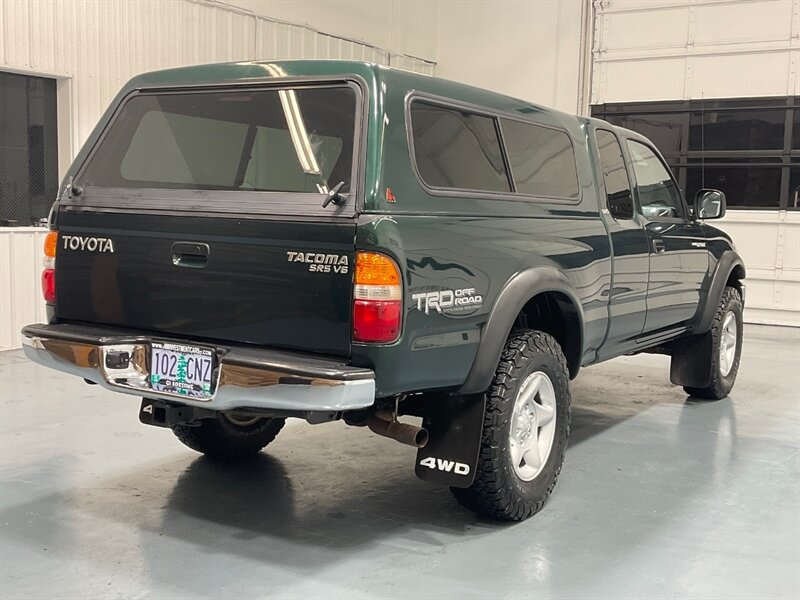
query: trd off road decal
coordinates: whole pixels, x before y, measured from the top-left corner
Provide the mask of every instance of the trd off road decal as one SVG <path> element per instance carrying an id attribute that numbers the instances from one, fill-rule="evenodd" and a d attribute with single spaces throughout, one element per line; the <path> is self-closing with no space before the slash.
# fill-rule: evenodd
<path id="1" fill-rule="evenodd" d="M 313 272 L 347 274 L 349 270 L 349 263 L 347 255 L 308 252 L 291 251 L 287 251 L 287 258 L 289 263 L 302 263 L 308 265 L 308 271 Z"/>
<path id="2" fill-rule="evenodd" d="M 418 292 L 412 293 L 413 308 L 428 314 L 434 311 L 442 314 L 455 315 L 474 312 L 483 302 L 483 297 L 473 288 L 462 288 L 458 289 L 447 289 L 435 291 Z"/>

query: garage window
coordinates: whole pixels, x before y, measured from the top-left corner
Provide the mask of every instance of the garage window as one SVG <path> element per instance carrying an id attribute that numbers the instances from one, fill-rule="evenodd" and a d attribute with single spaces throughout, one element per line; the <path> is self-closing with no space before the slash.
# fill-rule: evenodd
<path id="1" fill-rule="evenodd" d="M 46 218 L 52 204 L 56 198 L 58 187 L 58 173 L 56 83 L 54 79 L 0 72 L 0 224 L 25 226 L 35 224 Z"/>
<path id="2" fill-rule="evenodd" d="M 766 98 L 710 99 L 683 101 L 609 104 L 592 107 L 592 115 L 646 135 L 661 152 L 678 180 L 689 203 L 700 188 L 716 188 L 725 192 L 729 209 L 800 209 L 800 178 L 794 175 L 800 160 L 800 97 L 771 97 Z"/>

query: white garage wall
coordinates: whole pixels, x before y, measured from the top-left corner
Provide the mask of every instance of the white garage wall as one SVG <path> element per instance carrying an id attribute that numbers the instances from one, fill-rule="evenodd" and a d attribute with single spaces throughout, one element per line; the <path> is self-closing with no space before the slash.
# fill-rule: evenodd
<path id="1" fill-rule="evenodd" d="M 19 329 L 29 323 L 46 321 L 45 308 L 41 293 L 40 275 L 42 268 L 42 251 L 46 230 L 42 228 L 20 227 L 0 231 L 0 351 L 20 346 Z"/>
<path id="2" fill-rule="evenodd" d="M 346 0 L 326 1 L 246 0 L 226 0 L 231 4 L 284 21 L 306 24 L 315 29 L 373 45 L 388 50 L 393 54 L 420 57 L 430 60 L 436 59 L 438 0 Z"/>
<path id="3" fill-rule="evenodd" d="M 636 101 L 800 95 L 800 79 L 797 74 L 797 64 L 800 57 L 800 0 L 595 0 L 596 11 L 592 89 L 592 104 Z"/>
<path id="4" fill-rule="evenodd" d="M 747 273 L 747 305 L 744 316 L 747 322 L 800 326 L 800 211 L 730 211 L 723 220 L 711 222 L 731 235 L 746 265 Z"/>
<path id="5" fill-rule="evenodd" d="M 435 3 L 413 7 L 384 0 L 368 2 L 309 0 L 302 2 L 239 1 L 239 6 L 203 0 L 0 0 L 0 69 L 54 77 L 58 80 L 59 112 L 59 166 L 62 174 L 123 82 L 140 72 L 183 65 L 240 60 L 300 58 L 344 58 L 396 65 L 416 72 L 433 73 L 435 62 L 418 57 L 434 49 L 438 8 Z M 19 328 L 29 322 L 45 319 L 40 284 L 42 234 L 34 229 L 0 229 L 0 350 L 19 346 Z"/>
<path id="6" fill-rule="evenodd" d="M 619 102 L 800 95 L 800 0 L 595 0 L 596 16 L 594 34 L 591 103 L 596 104 Z M 800 213 L 791 211 L 731 211 L 719 225 L 732 235 L 748 269 L 748 306 L 745 315 L 747 321 L 800 326 Z"/>
<path id="7" fill-rule="evenodd" d="M 460 81 L 572 113 L 585 113 L 581 95 L 583 37 L 581 33 L 582 17 L 589 19 L 588 0 L 535 1 L 525 2 L 502 0 L 444 0 L 440 5 L 437 56 L 437 76 Z"/>

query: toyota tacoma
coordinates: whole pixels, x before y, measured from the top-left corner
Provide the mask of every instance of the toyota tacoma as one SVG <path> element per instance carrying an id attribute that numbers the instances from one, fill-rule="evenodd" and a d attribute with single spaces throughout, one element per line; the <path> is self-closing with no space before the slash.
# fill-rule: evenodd
<path id="1" fill-rule="evenodd" d="M 316 424 L 340 420 L 417 447 L 415 470 L 419 478 L 450 487 L 459 503 L 492 519 L 523 520 L 543 508 L 563 463 L 570 427 L 570 383 L 582 367 L 636 352 L 662 353 L 671 356 L 671 380 L 697 399 L 723 399 L 734 385 L 741 355 L 745 268 L 728 235 L 705 222 L 725 215 L 725 195 L 705 188 L 688 204 L 660 153 L 646 137 L 594 118 L 577 117 L 467 85 L 362 62 L 308 60 L 207 65 L 145 73 L 126 84 L 89 137 L 67 173 L 50 216 L 42 284 L 49 322 L 23 328 L 24 351 L 31 360 L 141 400 L 139 419 L 146 424 L 169 428 L 189 448 L 222 460 L 244 459 L 273 441 L 288 417 Z"/>

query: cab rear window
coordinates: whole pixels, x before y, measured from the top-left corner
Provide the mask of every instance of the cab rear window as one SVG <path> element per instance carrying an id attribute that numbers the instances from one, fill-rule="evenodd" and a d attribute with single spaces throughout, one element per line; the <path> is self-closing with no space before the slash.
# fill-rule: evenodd
<path id="1" fill-rule="evenodd" d="M 343 181 L 342 191 L 347 192 L 351 181 L 356 120 L 356 95 L 352 88 L 342 86 L 295 89 L 243 91 L 204 91 L 137 94 L 125 103 L 76 179 L 80 185 L 111 188 L 149 188 L 323 193 Z"/>

